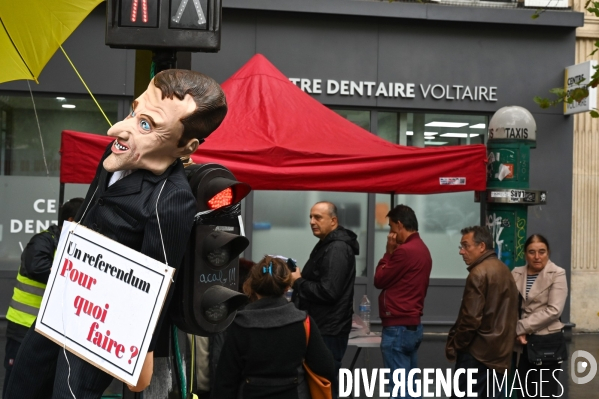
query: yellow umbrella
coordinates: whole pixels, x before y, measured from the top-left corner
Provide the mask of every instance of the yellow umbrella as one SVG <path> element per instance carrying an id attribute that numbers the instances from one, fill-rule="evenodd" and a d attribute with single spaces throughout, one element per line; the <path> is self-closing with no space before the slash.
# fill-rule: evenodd
<path id="1" fill-rule="evenodd" d="M 76 28 L 98 4 L 105 0 L 0 0 L 0 83 L 15 80 L 25 79 L 37 81 L 39 74 L 56 51 Z"/>

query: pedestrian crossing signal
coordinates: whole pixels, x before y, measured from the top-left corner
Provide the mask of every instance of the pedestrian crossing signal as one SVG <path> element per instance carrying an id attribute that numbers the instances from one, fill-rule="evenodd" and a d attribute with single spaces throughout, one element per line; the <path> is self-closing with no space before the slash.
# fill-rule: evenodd
<path id="1" fill-rule="evenodd" d="M 106 44 L 114 48 L 161 50 L 216 52 L 220 49 L 220 35 L 222 0 L 107 0 L 107 17 Z"/>

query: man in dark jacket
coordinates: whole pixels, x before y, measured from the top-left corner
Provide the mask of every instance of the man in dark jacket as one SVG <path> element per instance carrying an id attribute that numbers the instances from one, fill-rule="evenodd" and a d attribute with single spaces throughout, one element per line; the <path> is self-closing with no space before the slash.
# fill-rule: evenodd
<path id="1" fill-rule="evenodd" d="M 461 229 L 460 253 L 468 267 L 469 274 L 467 278 L 458 318 L 449 333 L 446 345 L 446 357 L 451 361 L 456 361 L 456 369 L 476 368 L 479 372 L 473 377 L 477 380 L 473 390 L 481 398 L 495 398 L 502 397 L 498 389 L 487 383 L 487 371 L 491 371 L 488 378 L 493 379 L 492 371 L 497 372 L 497 379 L 501 381 L 504 372 L 509 369 L 516 332 L 518 317 L 518 291 L 509 268 L 498 259 L 493 249 L 493 240 L 487 228 L 480 225 Z M 461 374 L 458 383 L 460 391 L 465 391 L 467 383 L 465 374 Z"/>
<path id="2" fill-rule="evenodd" d="M 409 206 L 399 205 L 388 213 L 390 231 L 387 238 L 386 252 L 378 264 L 375 272 L 374 281 L 375 287 L 382 290 L 379 296 L 379 313 L 383 326 L 381 346 L 384 366 L 392 371 L 399 369 L 404 369 L 407 376 L 412 369 L 417 368 L 417 351 L 422 341 L 423 333 L 421 319 L 432 267 L 432 260 L 429 250 L 420 237 L 418 231 L 418 223 L 415 213 Z"/>
<path id="3" fill-rule="evenodd" d="M 294 297 L 298 299 L 300 309 L 307 311 L 317 324 L 326 345 L 333 355 L 338 373 L 347 345 L 352 323 L 354 286 L 356 272 L 355 267 L 355 256 L 359 254 L 359 247 L 356 234 L 338 224 L 336 205 L 330 202 L 318 202 L 310 210 L 310 225 L 314 235 L 320 239 L 312 251 L 309 259 L 301 272 L 297 269 L 292 275 L 293 281 Z M 333 384 L 333 397 L 337 396 L 338 385 L 336 380 Z"/>
<path id="4" fill-rule="evenodd" d="M 23 251 L 21 258 L 21 265 L 19 269 L 12 299 L 7 312 L 6 349 L 4 363 L 6 371 L 3 389 L 3 398 L 5 393 L 17 353 L 28 330 L 35 320 L 37 316 L 48 279 L 59 240 L 62 227 L 64 221 L 73 221 L 84 198 L 73 198 L 62 205 L 59 214 L 61 220 L 58 225 L 52 224 L 45 230 L 33 236 Z"/>

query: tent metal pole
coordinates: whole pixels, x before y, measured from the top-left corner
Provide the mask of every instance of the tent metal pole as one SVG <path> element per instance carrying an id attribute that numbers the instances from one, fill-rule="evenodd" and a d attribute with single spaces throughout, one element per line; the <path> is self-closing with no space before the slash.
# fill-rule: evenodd
<path id="1" fill-rule="evenodd" d="M 60 183 L 59 192 L 59 207 L 58 205 L 59 213 L 58 217 L 59 225 L 62 218 L 62 217 L 60 209 L 61 209 L 64 202 L 65 183 Z"/>
<path id="2" fill-rule="evenodd" d="M 485 191 L 481 191 L 479 192 L 480 204 L 480 225 L 482 226 L 486 226 L 487 218 L 487 192 Z"/>

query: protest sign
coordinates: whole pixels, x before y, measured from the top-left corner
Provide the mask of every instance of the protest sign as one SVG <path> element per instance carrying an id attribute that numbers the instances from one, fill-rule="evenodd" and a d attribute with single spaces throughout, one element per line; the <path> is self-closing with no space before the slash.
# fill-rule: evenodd
<path id="1" fill-rule="evenodd" d="M 125 383 L 132 385 L 137 383 L 153 333 L 174 273 L 174 269 L 78 224 L 65 222 L 36 323 L 36 330 L 73 353 Z"/>

